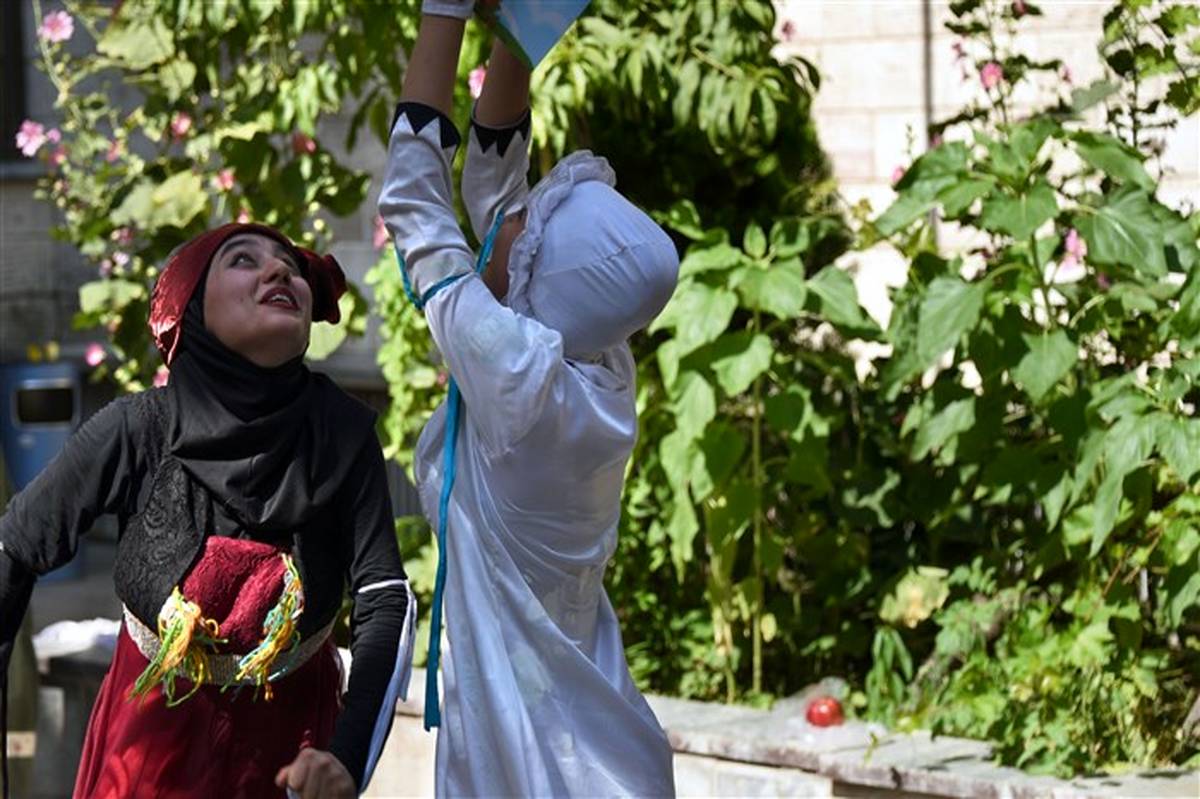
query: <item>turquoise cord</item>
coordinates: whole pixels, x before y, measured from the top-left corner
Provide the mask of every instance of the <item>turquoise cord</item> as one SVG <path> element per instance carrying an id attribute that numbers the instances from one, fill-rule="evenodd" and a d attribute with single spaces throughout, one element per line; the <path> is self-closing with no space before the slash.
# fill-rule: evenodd
<path id="1" fill-rule="evenodd" d="M 426 731 L 440 725 L 438 680 L 444 587 L 447 569 L 447 530 L 450 498 L 456 475 L 456 447 L 461 405 L 461 392 L 452 376 L 449 382 L 443 452 L 443 482 L 439 498 L 437 539 L 438 559 L 431 613 L 431 626 L 426 673 L 426 690 L 424 708 L 424 727 Z M 413 291 L 403 255 L 397 249 L 396 254 L 407 296 L 419 310 L 439 291 L 467 275 L 451 276 L 434 285 L 420 298 Z M 475 274 L 482 273 L 491 255 L 495 239 L 504 217 L 502 208 L 486 237 L 476 262 Z"/>

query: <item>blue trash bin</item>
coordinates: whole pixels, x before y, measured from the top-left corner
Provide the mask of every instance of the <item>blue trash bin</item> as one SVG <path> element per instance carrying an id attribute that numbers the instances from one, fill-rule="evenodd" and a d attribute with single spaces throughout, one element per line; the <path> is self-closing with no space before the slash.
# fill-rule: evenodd
<path id="1" fill-rule="evenodd" d="M 0 366 L 0 437 L 9 478 L 15 490 L 21 491 L 40 473 L 61 450 L 67 440 L 80 424 L 82 387 L 80 369 L 71 362 L 17 363 Z M 71 562 L 43 578 L 47 580 L 78 579 L 84 572 L 83 545 Z"/>

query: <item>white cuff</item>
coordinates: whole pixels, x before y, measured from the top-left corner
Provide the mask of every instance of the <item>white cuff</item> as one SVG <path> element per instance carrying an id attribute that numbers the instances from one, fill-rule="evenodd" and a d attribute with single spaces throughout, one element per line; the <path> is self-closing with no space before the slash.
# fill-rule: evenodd
<path id="1" fill-rule="evenodd" d="M 474 0 L 425 0 L 422 4 L 422 14 L 450 17 L 465 20 L 474 15 Z"/>

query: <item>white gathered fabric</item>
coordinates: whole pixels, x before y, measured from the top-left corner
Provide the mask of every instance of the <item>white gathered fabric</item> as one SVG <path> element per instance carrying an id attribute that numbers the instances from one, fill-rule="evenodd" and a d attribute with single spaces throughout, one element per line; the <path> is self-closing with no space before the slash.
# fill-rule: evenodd
<path id="1" fill-rule="evenodd" d="M 637 434 L 634 361 L 624 337 L 581 361 L 564 355 L 564 335 L 531 314 L 542 312 L 536 277 L 528 283 L 530 306 L 508 307 L 497 302 L 479 278 L 471 274 L 437 293 L 424 307 L 431 332 L 461 392 L 464 415 L 458 431 L 456 478 L 447 511 L 446 645 L 442 654 L 444 698 L 437 748 L 436 789 L 438 796 L 603 797 L 608 796 L 673 797 L 672 751 L 667 737 L 630 676 L 616 615 L 602 586 L 605 568 L 616 547 L 624 474 Z M 445 184 L 435 188 L 444 197 L 452 154 L 431 145 L 439 134 L 432 124 L 416 133 L 402 118 L 393 130 L 380 210 L 402 253 L 427 253 L 430 266 L 442 262 L 429 242 L 417 242 L 413 231 L 445 228 L 414 216 L 433 206 L 413 199 L 430 174 L 430 159 L 440 154 Z M 675 269 L 651 228 L 610 197 L 588 191 L 579 198 L 619 211 L 621 229 L 633 237 L 626 248 L 587 240 L 591 228 L 580 231 L 575 248 L 566 248 L 567 230 L 556 232 L 553 212 L 539 222 L 541 233 L 526 240 L 533 270 L 558 268 L 549 257 L 573 251 L 597 254 L 596 268 L 624 268 L 615 260 L 626 249 L 647 248 L 673 282 Z M 514 141 L 506 154 L 482 153 L 472 133 L 464 173 L 464 200 L 476 229 L 485 229 L 502 201 L 526 199 L 510 178 L 524 176 L 524 141 Z M 414 470 L 425 514 L 437 529 L 447 406 L 441 405 L 418 441 Z M 579 186 L 590 182 L 616 195 L 606 181 L 575 181 L 554 207 L 567 208 Z M 529 222 L 539 219 L 539 201 L 539 186 L 529 196 Z M 457 239 L 443 243 L 452 252 L 462 247 Z M 423 263 L 409 259 L 409 268 L 418 273 Z M 563 274 L 582 266 L 563 262 Z M 583 304 L 592 287 L 580 286 Z"/>
<path id="2" fill-rule="evenodd" d="M 408 580 L 404 579 L 371 584 L 360 589 L 359 594 L 380 590 L 404 589 L 406 597 L 406 609 L 400 637 L 397 646 L 397 655 L 394 668 L 372 732 L 367 762 L 359 784 L 365 789 L 369 784 L 382 752 L 392 725 L 392 716 L 398 701 L 406 701 L 411 674 L 417 610 L 417 603 Z"/>
<path id="3" fill-rule="evenodd" d="M 679 259 L 673 243 L 658 225 L 614 189 L 615 176 L 607 161 L 582 150 L 567 156 L 532 190 L 526 202 L 525 230 L 515 240 L 510 251 L 508 304 L 515 312 L 531 316 L 562 335 L 564 352 L 567 358 L 590 359 L 607 349 L 624 343 L 632 334 L 647 326 L 665 305 L 676 286 Z"/>

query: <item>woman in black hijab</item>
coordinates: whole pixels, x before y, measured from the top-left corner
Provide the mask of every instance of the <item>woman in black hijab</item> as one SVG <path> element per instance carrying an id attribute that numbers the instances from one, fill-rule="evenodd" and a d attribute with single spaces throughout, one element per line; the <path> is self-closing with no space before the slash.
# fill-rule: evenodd
<path id="1" fill-rule="evenodd" d="M 171 375 L 167 387 L 120 398 L 100 411 L 77 432 L 54 462 L 12 502 L 0 522 L 0 675 L 36 578 L 68 561 L 98 514 L 116 513 L 121 531 L 114 582 L 126 616 L 112 664 L 94 708 L 77 777 L 75 797 L 282 797 L 285 787 L 303 797 L 353 797 L 365 787 L 387 736 L 397 695 L 406 690 L 415 607 L 398 552 L 373 412 L 302 363 L 312 321 L 336 321 L 345 278 L 335 260 L 298 247 L 277 231 L 258 225 L 230 224 L 197 237 L 173 255 L 155 287 L 149 324 Z M 340 665 L 329 634 L 347 588 L 353 600 L 350 680 L 342 697 Z"/>

